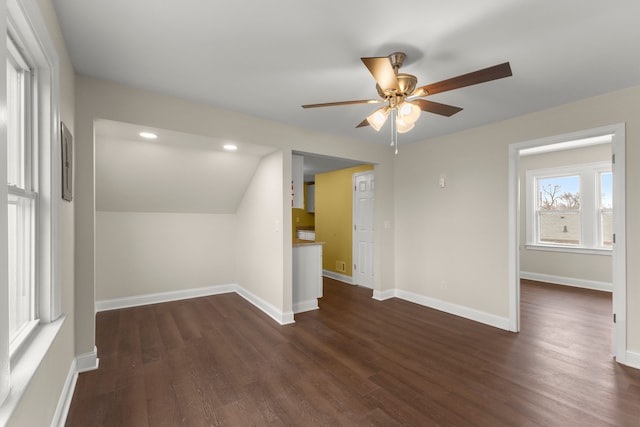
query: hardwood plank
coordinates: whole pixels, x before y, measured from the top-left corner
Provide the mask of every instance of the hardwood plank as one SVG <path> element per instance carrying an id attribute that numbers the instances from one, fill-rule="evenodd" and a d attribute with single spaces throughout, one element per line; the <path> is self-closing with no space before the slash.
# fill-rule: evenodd
<path id="1" fill-rule="evenodd" d="M 391 425 L 590 426 L 640 426 L 640 371 L 617 364 L 611 356 L 611 294 L 526 281 L 521 286 L 521 333 L 515 334 L 397 299 L 378 301 L 371 299 L 371 290 L 326 279 L 319 310 L 298 314 L 294 325 L 281 326 L 234 293 L 98 313 L 96 337 L 101 369 L 80 374 L 67 420 L 67 426 L 99 426 L 302 425 L 309 426 Z"/>

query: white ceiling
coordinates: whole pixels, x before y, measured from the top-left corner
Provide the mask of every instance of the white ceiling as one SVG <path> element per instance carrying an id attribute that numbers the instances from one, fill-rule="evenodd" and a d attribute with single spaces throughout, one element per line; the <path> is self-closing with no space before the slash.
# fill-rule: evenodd
<path id="1" fill-rule="evenodd" d="M 355 126 L 376 107 L 362 105 L 303 110 L 301 104 L 376 98 L 375 83 L 359 57 L 384 56 L 399 49 L 409 54 L 402 71 L 417 75 L 419 86 L 510 60 L 513 77 L 435 95 L 428 99 L 465 108 L 450 118 L 424 113 L 412 132 L 400 135 L 400 143 L 414 142 L 640 84 L 640 0 L 567 0 L 547 2 L 528 0 L 423 0 L 350 2 L 342 0 L 207 1 L 199 0 L 160 2 L 153 0 L 53 0 L 73 63 L 77 72 L 301 127 L 379 143 L 388 143 L 388 125 L 379 134 L 369 127 L 355 130 Z"/>

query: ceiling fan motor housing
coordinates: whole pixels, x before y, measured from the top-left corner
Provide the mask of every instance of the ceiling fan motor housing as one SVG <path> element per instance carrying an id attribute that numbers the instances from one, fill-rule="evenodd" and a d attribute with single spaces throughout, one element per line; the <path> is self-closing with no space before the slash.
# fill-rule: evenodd
<path id="1" fill-rule="evenodd" d="M 385 98 L 385 99 L 394 95 L 398 95 L 407 96 L 411 95 L 415 89 L 417 82 L 416 76 L 410 74 L 402 73 L 398 73 L 397 76 L 398 85 L 400 89 L 399 93 L 394 89 L 388 89 L 384 90 L 376 83 L 376 89 L 381 98 Z"/>

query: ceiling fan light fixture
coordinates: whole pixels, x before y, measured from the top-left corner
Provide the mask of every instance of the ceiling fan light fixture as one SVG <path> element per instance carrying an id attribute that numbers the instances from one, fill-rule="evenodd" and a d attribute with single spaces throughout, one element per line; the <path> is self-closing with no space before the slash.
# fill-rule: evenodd
<path id="1" fill-rule="evenodd" d="M 389 113 L 389 107 L 382 107 L 371 114 L 366 119 L 374 130 L 379 131 L 386 121 Z"/>
<path id="2" fill-rule="evenodd" d="M 415 123 L 410 123 L 405 121 L 402 117 L 398 117 L 396 122 L 397 124 L 397 129 L 398 133 L 405 133 L 413 129 L 415 125 Z"/>
<path id="3" fill-rule="evenodd" d="M 399 116 L 405 123 L 410 124 L 414 124 L 419 118 L 421 113 L 421 109 L 416 105 L 410 102 L 405 101 L 401 105 L 398 111 L 399 112 Z"/>

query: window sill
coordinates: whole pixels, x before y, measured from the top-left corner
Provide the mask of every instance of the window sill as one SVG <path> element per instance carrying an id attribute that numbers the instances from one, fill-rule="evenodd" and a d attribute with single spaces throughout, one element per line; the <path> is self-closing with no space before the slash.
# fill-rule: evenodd
<path id="1" fill-rule="evenodd" d="M 528 250 L 546 251 L 553 252 L 573 253 L 578 254 L 587 254 L 596 255 L 611 256 L 612 254 L 612 249 L 599 249 L 595 248 L 573 247 L 566 247 L 546 245 L 534 244 L 526 244 L 525 247 Z"/>
<path id="2" fill-rule="evenodd" d="M 9 394 L 0 407 L 0 425 L 7 425 L 10 419 L 17 406 L 61 328 L 66 318 L 62 315 L 59 319 L 51 323 L 38 325 L 32 332 L 30 336 L 23 342 L 18 350 L 11 357 L 11 367 L 10 374 L 11 388 Z"/>

